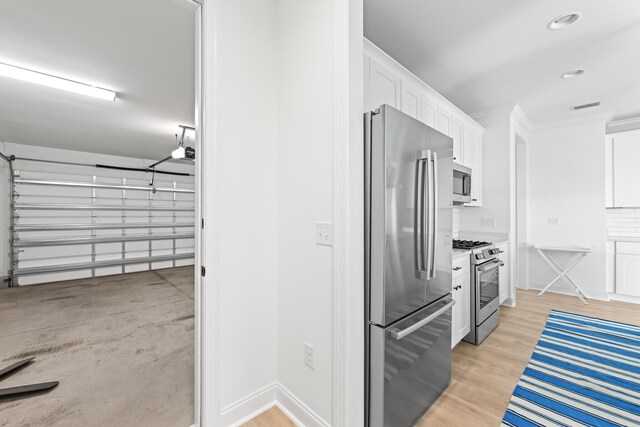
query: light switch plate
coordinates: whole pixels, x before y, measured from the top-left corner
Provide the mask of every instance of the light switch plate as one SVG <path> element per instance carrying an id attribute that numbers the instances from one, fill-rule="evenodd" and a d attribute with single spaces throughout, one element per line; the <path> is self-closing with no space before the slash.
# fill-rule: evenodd
<path id="1" fill-rule="evenodd" d="M 559 221 L 558 217 L 548 217 L 548 225 L 551 226 L 557 226 L 559 225 Z"/>
<path id="2" fill-rule="evenodd" d="M 313 346 L 308 343 L 304 343 L 304 355 L 305 365 L 314 370 L 314 366 L 313 355 L 314 350 Z"/>
<path id="3" fill-rule="evenodd" d="M 316 222 L 316 244 L 320 245 L 333 246 L 333 231 L 331 222 Z"/>

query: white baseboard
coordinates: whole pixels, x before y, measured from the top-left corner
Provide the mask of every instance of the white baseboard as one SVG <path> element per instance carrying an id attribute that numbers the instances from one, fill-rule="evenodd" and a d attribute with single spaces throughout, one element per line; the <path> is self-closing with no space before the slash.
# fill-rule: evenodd
<path id="1" fill-rule="evenodd" d="M 241 425 L 272 407 L 276 404 L 278 383 L 274 382 L 222 408 L 220 422 L 222 426 L 232 427 L 236 427 Z"/>
<path id="2" fill-rule="evenodd" d="M 508 307 L 513 308 L 516 306 L 515 297 L 508 297 L 502 302 L 504 303 L 500 304 Z"/>
<path id="3" fill-rule="evenodd" d="M 237 427 L 243 424 L 271 408 L 276 405 L 297 427 L 330 427 L 331 425 L 316 413 L 280 383 L 274 382 L 254 392 L 235 402 L 224 407 L 221 414 L 221 425 L 228 427 Z"/>
<path id="4" fill-rule="evenodd" d="M 609 293 L 610 300 L 614 300 L 623 302 L 627 302 L 631 303 L 640 304 L 640 297 L 624 295 L 620 294 L 613 293 Z"/>
<path id="5" fill-rule="evenodd" d="M 299 399 L 285 387 L 279 383 L 277 389 L 277 401 L 280 408 L 297 426 L 304 427 L 330 427 L 331 425 Z"/>

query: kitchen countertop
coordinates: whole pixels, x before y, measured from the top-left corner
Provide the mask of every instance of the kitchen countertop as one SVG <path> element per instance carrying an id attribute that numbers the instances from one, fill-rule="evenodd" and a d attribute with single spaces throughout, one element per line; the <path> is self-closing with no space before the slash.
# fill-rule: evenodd
<path id="1" fill-rule="evenodd" d="M 460 249 L 453 249 L 453 251 L 452 258 L 455 259 L 460 258 L 465 256 L 469 257 L 471 253 L 471 251 L 470 250 Z"/>
<path id="2" fill-rule="evenodd" d="M 607 240 L 609 241 L 628 242 L 635 242 L 640 243 L 640 237 L 635 237 L 615 236 L 607 236 Z"/>
<path id="3" fill-rule="evenodd" d="M 496 245 L 509 241 L 509 237 L 507 233 L 484 232 L 472 231 L 468 231 L 460 230 L 458 238 L 462 240 L 478 240 L 487 241 L 492 243 Z M 455 251 L 454 256 L 455 258 Z"/>

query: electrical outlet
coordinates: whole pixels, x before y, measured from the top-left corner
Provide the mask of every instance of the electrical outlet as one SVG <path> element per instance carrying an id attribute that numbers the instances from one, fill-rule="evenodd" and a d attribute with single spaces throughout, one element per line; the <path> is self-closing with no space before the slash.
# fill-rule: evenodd
<path id="1" fill-rule="evenodd" d="M 495 218 L 481 218 L 481 227 L 491 227 L 491 228 L 495 227 L 496 222 Z"/>
<path id="2" fill-rule="evenodd" d="M 304 357 L 305 365 L 312 369 L 314 369 L 314 363 L 313 356 L 314 348 L 309 343 L 305 343 L 304 346 Z"/>
<path id="3" fill-rule="evenodd" d="M 551 226 L 557 226 L 559 225 L 559 221 L 558 217 L 548 217 L 548 225 Z"/>
<path id="4" fill-rule="evenodd" d="M 333 237 L 332 222 L 316 222 L 316 244 L 320 245 L 333 246 Z"/>

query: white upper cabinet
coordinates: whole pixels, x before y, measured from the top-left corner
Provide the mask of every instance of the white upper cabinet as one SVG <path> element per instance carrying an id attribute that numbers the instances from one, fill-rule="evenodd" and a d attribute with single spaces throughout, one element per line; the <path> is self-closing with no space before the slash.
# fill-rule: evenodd
<path id="1" fill-rule="evenodd" d="M 611 135 L 607 139 L 607 150 L 605 153 L 605 159 L 610 156 L 608 171 L 613 173 L 607 173 L 607 183 L 608 189 L 613 189 L 607 193 L 607 205 L 617 207 L 640 207 L 640 191 L 638 188 L 638 166 L 640 158 L 640 131 L 634 131 L 630 132 L 623 132 Z"/>
<path id="2" fill-rule="evenodd" d="M 369 84 L 369 90 L 364 92 L 368 95 L 368 111 L 377 108 L 383 104 L 387 104 L 397 109 L 401 109 L 401 81 L 400 77 L 396 75 L 388 69 L 374 60 L 369 60 L 369 78 L 367 79 Z"/>
<path id="3" fill-rule="evenodd" d="M 605 181 L 606 207 L 614 207 L 613 184 L 613 136 L 607 135 L 605 142 Z"/>
<path id="4" fill-rule="evenodd" d="M 421 119 L 424 123 L 433 128 L 436 128 L 436 123 L 437 105 L 436 101 L 425 96 L 423 96 L 421 100 Z"/>
<path id="5" fill-rule="evenodd" d="M 467 166 L 471 168 L 472 170 L 471 202 L 467 206 L 482 206 L 482 197 L 483 173 L 482 144 L 483 144 L 481 135 L 477 132 L 472 131 L 469 158 L 464 152 L 465 161 L 467 161 Z"/>
<path id="6" fill-rule="evenodd" d="M 447 136 L 451 136 L 451 129 L 452 117 L 450 112 L 446 108 L 441 105 L 438 106 L 437 130 L 447 135 Z"/>
<path id="7" fill-rule="evenodd" d="M 372 111 L 385 103 L 419 120 L 445 134 L 453 139 L 453 160 L 472 169 L 472 201 L 468 206 L 482 206 L 482 134 L 484 129 L 467 115 L 367 40 L 364 41 L 364 59 L 365 111 Z"/>
<path id="8" fill-rule="evenodd" d="M 418 88 L 408 83 L 403 81 L 402 84 L 402 94 L 401 98 L 402 106 L 401 110 L 405 113 L 421 121 L 420 109 L 421 103 L 421 99 L 420 92 Z"/>
<path id="9" fill-rule="evenodd" d="M 457 118 L 453 118 L 451 125 L 451 133 L 450 135 L 453 140 L 453 155 L 454 161 L 460 163 L 463 159 L 463 153 L 462 149 L 463 143 L 463 126 L 461 121 Z"/>
<path id="10" fill-rule="evenodd" d="M 471 129 L 465 127 L 463 134 L 463 142 L 461 150 L 461 155 L 456 162 L 468 167 L 471 167 L 471 154 L 472 136 Z M 455 149 L 454 152 L 455 155 Z"/>

